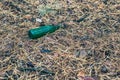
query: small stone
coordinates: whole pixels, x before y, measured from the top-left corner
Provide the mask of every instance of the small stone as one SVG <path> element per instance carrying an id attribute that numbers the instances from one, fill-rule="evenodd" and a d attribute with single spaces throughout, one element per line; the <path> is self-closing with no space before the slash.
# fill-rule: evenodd
<path id="1" fill-rule="evenodd" d="M 120 10 L 120 6 L 117 6 L 116 9 L 119 10 Z"/>
<path id="2" fill-rule="evenodd" d="M 27 62 L 27 66 L 30 67 L 34 67 L 33 63 L 31 62 Z"/>
<path id="3" fill-rule="evenodd" d="M 42 20 L 43 19 L 36 18 L 36 22 L 40 22 L 41 24 Z"/>
<path id="4" fill-rule="evenodd" d="M 40 25 L 41 26 L 45 26 L 45 22 L 41 22 Z"/>
<path id="5" fill-rule="evenodd" d="M 21 44 L 17 45 L 21 48 L 24 46 Z"/>
<path id="6" fill-rule="evenodd" d="M 14 70 L 8 70 L 10 71 L 6 71 L 6 74 L 10 76 L 12 75 L 13 71 Z"/>
<path id="7" fill-rule="evenodd" d="M 108 0 L 102 0 L 105 5 L 107 5 Z"/>
<path id="8" fill-rule="evenodd" d="M 72 9 L 68 8 L 67 11 L 70 15 L 71 14 L 73 13 Z"/>
<path id="9" fill-rule="evenodd" d="M 111 52 L 110 50 L 106 50 L 105 52 L 105 56 L 110 56 Z"/>
<path id="10" fill-rule="evenodd" d="M 117 73 L 118 77 L 120 75 L 120 71 L 118 71 Z"/>
<path id="11" fill-rule="evenodd" d="M 112 31 L 109 29 L 105 29 L 104 32 L 106 34 L 110 34 Z"/>
<path id="12" fill-rule="evenodd" d="M 63 37 L 65 37 L 67 34 L 68 33 L 64 31 L 60 31 L 58 34 L 58 36 Z"/>
<path id="13" fill-rule="evenodd" d="M 85 57 L 87 54 L 88 53 L 84 50 L 81 50 L 80 53 L 80 57 Z"/>
<path id="14" fill-rule="evenodd" d="M 102 74 L 103 73 L 107 73 L 108 72 L 108 68 L 107 70 L 106 66 L 102 66 L 101 69 Z"/>
<path id="15" fill-rule="evenodd" d="M 96 31 L 94 31 L 94 36 L 99 38 L 103 36 L 103 31 L 101 31 L 100 29 Z"/>
<path id="16" fill-rule="evenodd" d="M 68 29 L 70 27 L 67 23 L 63 23 L 63 26 L 60 28 L 64 29 Z"/>
<path id="17" fill-rule="evenodd" d="M 75 54 L 76 57 L 79 57 L 84 58 L 87 54 L 88 53 L 84 50 L 79 50 L 81 51 L 76 51 Z"/>
<path id="18" fill-rule="evenodd" d="M 28 20 L 34 23 L 36 22 L 36 20 L 33 16 L 31 19 Z"/>
<path id="19" fill-rule="evenodd" d="M 15 56 L 16 55 L 12 55 L 9 61 L 12 63 L 17 63 L 17 59 L 18 60 Z"/>
<path id="20" fill-rule="evenodd" d="M 84 48 L 86 47 L 86 43 L 81 43 L 80 46 Z"/>
<path id="21" fill-rule="evenodd" d="M 26 64 L 24 60 L 20 60 L 19 62 L 19 66 L 22 67 L 26 67 Z"/>
<path id="22" fill-rule="evenodd" d="M 109 46 L 109 48 L 113 50 L 114 48 L 115 47 L 111 44 L 107 45 Z"/>
<path id="23" fill-rule="evenodd" d="M 89 9 L 88 8 L 84 8 L 83 7 L 82 12 L 89 12 Z"/>
<path id="24" fill-rule="evenodd" d="M 98 18 L 94 20 L 96 21 L 94 22 L 100 22 L 102 20 Z"/>
<path id="25" fill-rule="evenodd" d="M 9 57 L 11 54 L 11 52 L 9 51 L 5 51 L 4 55 L 5 57 Z"/>
<path id="26" fill-rule="evenodd" d="M 14 80 L 19 80 L 17 79 L 21 76 L 17 74 L 13 74 L 12 77 Z"/>
<path id="27" fill-rule="evenodd" d="M 94 54 L 94 50 L 88 50 L 87 52 L 88 56 L 93 56 Z"/>
<path id="28" fill-rule="evenodd" d="M 37 1 L 36 2 L 35 0 L 34 5 L 37 6 L 41 3 L 40 2 L 39 0 Z"/>
<path id="29" fill-rule="evenodd" d="M 91 38 L 87 35 L 83 35 L 85 36 L 81 36 L 80 39 L 82 41 L 90 39 Z"/>
<path id="30" fill-rule="evenodd" d="M 42 53 L 48 53 L 52 52 L 52 50 L 48 50 L 48 49 L 43 48 L 39 51 Z"/>
<path id="31" fill-rule="evenodd" d="M 73 40 L 78 41 L 80 37 L 78 36 L 80 35 L 73 35 Z"/>

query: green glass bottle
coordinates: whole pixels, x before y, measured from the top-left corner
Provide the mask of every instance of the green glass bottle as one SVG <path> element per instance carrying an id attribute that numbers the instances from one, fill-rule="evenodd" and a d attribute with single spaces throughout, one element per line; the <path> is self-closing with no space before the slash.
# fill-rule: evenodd
<path id="1" fill-rule="evenodd" d="M 41 37 L 49 33 L 50 33 L 54 32 L 60 28 L 60 25 L 45 25 L 47 26 L 42 26 L 38 28 L 32 29 L 28 31 L 28 34 L 31 39 L 36 39 Z"/>

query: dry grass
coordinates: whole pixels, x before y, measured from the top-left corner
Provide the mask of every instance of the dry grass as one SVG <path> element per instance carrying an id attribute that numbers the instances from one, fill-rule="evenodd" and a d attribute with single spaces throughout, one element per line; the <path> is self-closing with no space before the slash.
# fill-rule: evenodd
<path id="1" fill-rule="evenodd" d="M 120 0 L 0 0 L 0 57 L 0 80 L 81 80 L 86 76 L 92 77 L 96 80 L 119 80 L 120 78 L 120 21 Z M 62 22 L 62 28 L 55 32 L 56 33 L 49 34 L 41 38 L 34 40 L 29 39 L 27 33 L 29 29 L 38 27 L 39 25 L 55 24 L 59 23 Z M 55 73 L 55 75 L 40 75 L 38 71 L 34 71 L 22 72 L 17 68 L 23 67 L 27 67 L 26 63 L 31 61 L 35 67 L 44 67 L 50 71 Z M 108 71 L 107 73 L 101 73 L 101 66 L 106 66 Z M 76 21 L 86 14 L 90 14 L 83 21 L 78 22 Z M 45 48 L 52 51 L 48 53 L 42 53 L 40 49 Z M 43 23 L 35 22 L 36 18 L 42 19 Z"/>

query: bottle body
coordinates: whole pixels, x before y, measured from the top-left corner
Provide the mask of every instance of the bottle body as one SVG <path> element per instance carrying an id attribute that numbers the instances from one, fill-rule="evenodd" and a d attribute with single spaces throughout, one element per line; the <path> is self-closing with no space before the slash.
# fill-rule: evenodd
<path id="1" fill-rule="evenodd" d="M 45 25 L 47 26 L 42 26 L 38 28 L 32 29 L 28 31 L 28 34 L 31 39 L 36 39 L 41 37 L 47 34 L 54 32 L 58 29 L 59 29 L 60 26 L 50 25 Z"/>

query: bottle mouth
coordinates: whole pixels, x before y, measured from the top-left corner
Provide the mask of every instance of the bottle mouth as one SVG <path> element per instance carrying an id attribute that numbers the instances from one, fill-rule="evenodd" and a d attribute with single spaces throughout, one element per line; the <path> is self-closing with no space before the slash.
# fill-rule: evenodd
<path id="1" fill-rule="evenodd" d="M 56 29 L 58 29 L 63 25 L 60 23 L 54 26 L 56 26 Z"/>

